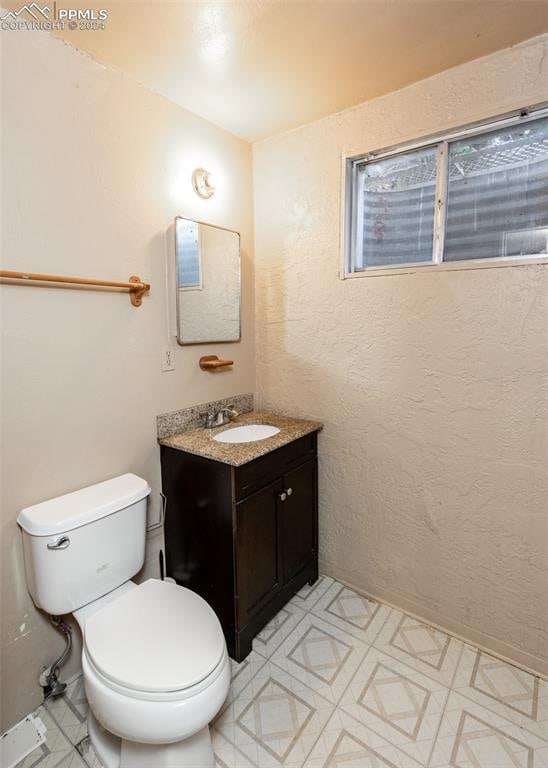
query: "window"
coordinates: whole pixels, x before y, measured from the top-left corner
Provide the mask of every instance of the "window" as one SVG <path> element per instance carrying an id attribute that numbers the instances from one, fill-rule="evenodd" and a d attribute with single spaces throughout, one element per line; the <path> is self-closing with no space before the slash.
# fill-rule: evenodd
<path id="1" fill-rule="evenodd" d="M 389 150 L 347 160 L 346 235 L 345 273 L 352 273 L 409 266 L 439 265 L 443 263 L 499 259 L 541 258 L 548 256 L 548 111 L 538 112 L 456 132 L 418 146 Z"/>

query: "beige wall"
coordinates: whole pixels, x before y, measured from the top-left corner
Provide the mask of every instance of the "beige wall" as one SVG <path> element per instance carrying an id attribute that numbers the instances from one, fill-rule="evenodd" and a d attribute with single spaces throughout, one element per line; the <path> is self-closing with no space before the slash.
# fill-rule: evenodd
<path id="1" fill-rule="evenodd" d="M 43 33 L 2 32 L 2 226 L 2 261 L 5 268 L 127 280 L 134 273 L 151 282 L 152 290 L 139 309 L 132 308 L 126 295 L 25 287 L 2 286 L 2 490 L 2 720 L 0 732 L 35 707 L 42 699 L 36 675 L 64 647 L 61 639 L 27 597 L 16 514 L 24 506 L 127 471 L 143 475 L 152 486 L 150 518 L 158 518 L 160 482 L 159 452 L 155 435 L 155 414 L 254 389 L 252 257 L 251 159 L 250 146 Z M 229 346 L 235 367 L 216 376 L 198 370 L 198 358 L 205 353 L 225 354 L 224 346 L 178 347 L 168 326 L 168 297 L 166 293 L 166 232 L 177 213 L 241 231 L 244 281 L 243 342 Z M 191 189 L 190 172 L 198 165 L 215 172 L 217 193 L 210 201 L 201 201 Z M 175 351 L 176 371 L 161 373 L 161 348 L 169 343 Z M 158 536 L 149 543 L 148 572 L 156 573 Z M 75 651 L 65 674 L 78 670 L 79 654 Z"/>
<path id="2" fill-rule="evenodd" d="M 254 145 L 257 384 L 261 406 L 322 419 L 320 490 L 321 563 L 324 571 L 540 671 L 548 674 L 548 426 L 546 386 L 548 379 L 548 269 L 544 266 L 434 272 L 339 280 L 341 155 L 377 149 L 548 99 L 548 35 L 528 43 L 454 69 L 390 95 Z"/>

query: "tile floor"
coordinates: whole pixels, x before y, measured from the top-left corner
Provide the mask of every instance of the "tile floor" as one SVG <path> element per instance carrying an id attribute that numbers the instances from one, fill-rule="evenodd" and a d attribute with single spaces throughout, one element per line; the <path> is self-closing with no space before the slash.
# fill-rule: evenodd
<path id="1" fill-rule="evenodd" d="M 305 587 L 256 638 L 251 655 L 239 665 L 232 662 L 232 685 L 226 703 L 213 724 L 212 732 L 217 768 L 427 768 L 548 768 L 548 683 L 382 604 L 372 602 L 325 576 L 312 587 Z M 38 711 L 48 728 L 47 743 L 23 760 L 17 768 L 101 768 L 85 734 L 87 705 L 81 677 L 71 684 L 64 696 L 48 703 Z"/>

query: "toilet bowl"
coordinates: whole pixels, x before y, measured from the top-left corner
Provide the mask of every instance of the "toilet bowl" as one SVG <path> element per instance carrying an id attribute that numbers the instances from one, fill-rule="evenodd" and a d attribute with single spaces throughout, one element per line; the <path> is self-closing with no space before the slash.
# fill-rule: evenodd
<path id="1" fill-rule="evenodd" d="M 146 499 L 150 492 L 147 482 L 129 474 L 26 508 L 17 518 L 22 529 L 27 585 L 36 606 L 55 616 L 72 612 L 82 629 L 83 642 L 82 661 L 84 684 L 89 705 L 88 730 L 90 740 L 105 768 L 214 768 L 215 764 L 208 725 L 220 709 L 228 692 L 230 681 L 229 659 L 221 626 L 212 608 L 197 594 L 174 583 L 152 579 L 138 585 L 130 580 L 143 566 L 146 523 Z"/>
<path id="2" fill-rule="evenodd" d="M 129 582 L 112 594 L 74 614 L 82 629 L 83 639 L 82 662 L 86 695 L 94 717 L 107 732 L 119 738 L 119 761 L 106 760 L 101 744 L 94 745 L 102 755 L 105 768 L 118 768 L 127 748 L 123 742 L 132 742 L 133 760 L 122 764 L 137 768 L 139 752 L 143 754 L 144 768 L 150 768 L 150 750 L 144 746 L 172 744 L 168 757 L 174 766 L 198 765 L 193 749 L 192 763 L 185 762 L 186 740 L 202 731 L 218 712 L 226 697 L 230 682 L 230 667 L 223 634 L 217 617 L 206 602 L 190 590 L 167 582 L 150 580 L 140 585 Z M 204 751 L 203 767 L 213 765 L 210 747 Z M 108 755 L 112 757 L 112 742 L 109 738 Z"/>

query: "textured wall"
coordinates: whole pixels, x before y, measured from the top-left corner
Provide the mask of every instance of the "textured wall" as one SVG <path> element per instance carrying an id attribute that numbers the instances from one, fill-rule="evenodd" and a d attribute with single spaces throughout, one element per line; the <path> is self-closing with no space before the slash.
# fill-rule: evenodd
<path id="1" fill-rule="evenodd" d="M 522 45 L 454 69 L 390 95 L 254 145 L 256 325 L 259 406 L 322 419 L 326 426 L 320 437 L 321 560 L 324 571 L 536 669 L 548 673 L 548 413 L 548 269 L 544 266 L 429 272 L 339 280 L 341 155 L 373 150 L 548 99 L 548 35 Z"/>
<path id="2" fill-rule="evenodd" d="M 160 472 L 155 416 L 165 412 L 255 389 L 253 341 L 251 147 L 119 74 L 102 66 L 45 33 L 2 31 L 2 247 L 4 268 L 120 279 L 139 274 L 153 286 L 140 309 L 134 309 L 125 295 L 1 285 L 2 323 L 2 553 L 2 718 L 0 732 L 35 707 L 42 698 L 36 675 L 64 647 L 60 636 L 34 608 L 26 591 L 16 514 L 24 506 L 127 471 L 143 475 L 152 486 L 150 518 L 158 519 Z M 174 296 L 167 293 L 167 231 L 176 215 L 192 217 L 242 232 L 243 292 L 243 340 L 229 347 L 235 368 L 216 376 L 199 370 L 198 359 L 202 354 L 226 355 L 226 345 L 178 348 L 174 338 Z M 216 174 L 217 194 L 204 202 L 193 193 L 189 177 L 193 168 L 202 165 Z M 161 349 L 169 344 L 175 352 L 176 371 L 161 373 Z M 161 538 L 156 534 L 149 543 L 147 573 L 157 573 L 157 551 Z M 77 646 L 64 675 L 79 669 Z"/>

